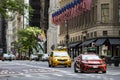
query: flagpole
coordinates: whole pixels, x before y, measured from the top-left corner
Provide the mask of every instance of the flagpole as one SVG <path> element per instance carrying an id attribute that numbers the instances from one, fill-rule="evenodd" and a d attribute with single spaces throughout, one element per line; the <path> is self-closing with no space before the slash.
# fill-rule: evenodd
<path id="1" fill-rule="evenodd" d="M 65 21 L 66 33 L 66 43 L 67 51 L 69 54 L 69 36 L 68 25 L 68 21 L 66 19 Z"/>

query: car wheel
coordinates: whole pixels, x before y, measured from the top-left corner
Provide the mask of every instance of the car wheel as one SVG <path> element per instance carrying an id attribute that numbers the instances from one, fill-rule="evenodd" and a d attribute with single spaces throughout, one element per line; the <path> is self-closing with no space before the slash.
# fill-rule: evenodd
<path id="1" fill-rule="evenodd" d="M 79 68 L 79 69 L 81 73 L 84 73 L 83 68 L 82 70 L 81 64 Z"/>
<path id="2" fill-rule="evenodd" d="M 103 73 L 106 73 L 106 71 L 103 71 Z"/>
<path id="3" fill-rule="evenodd" d="M 52 67 L 56 67 L 53 65 L 52 63 Z"/>
<path id="4" fill-rule="evenodd" d="M 49 67 L 51 67 L 51 64 L 48 62 Z"/>
<path id="5" fill-rule="evenodd" d="M 52 67 L 56 67 L 53 65 L 53 61 L 51 64 Z"/>
<path id="6" fill-rule="evenodd" d="M 78 71 L 76 65 L 74 63 L 74 72 L 77 73 L 78 73 Z"/>
<path id="7" fill-rule="evenodd" d="M 70 68 L 71 68 L 71 66 L 67 66 Z"/>

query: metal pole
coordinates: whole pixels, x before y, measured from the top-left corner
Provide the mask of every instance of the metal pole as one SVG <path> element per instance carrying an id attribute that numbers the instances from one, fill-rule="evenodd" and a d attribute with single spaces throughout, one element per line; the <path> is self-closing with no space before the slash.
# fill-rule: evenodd
<path id="1" fill-rule="evenodd" d="M 68 23 L 66 19 L 65 23 L 66 31 L 67 31 L 66 36 L 66 44 L 68 54 L 69 52 L 69 48 L 68 50 L 69 46 L 69 36 L 68 32 L 69 34 L 68 27 Z"/>

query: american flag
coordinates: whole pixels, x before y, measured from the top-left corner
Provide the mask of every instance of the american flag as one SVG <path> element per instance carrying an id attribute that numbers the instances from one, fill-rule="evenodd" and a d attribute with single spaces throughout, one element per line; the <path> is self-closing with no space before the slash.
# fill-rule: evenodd
<path id="1" fill-rule="evenodd" d="M 85 7 L 86 10 L 91 10 L 92 0 L 83 0 Z"/>
<path id="2" fill-rule="evenodd" d="M 74 0 L 74 1 L 66 5 L 62 8 L 56 12 L 52 15 L 52 22 L 57 25 L 60 24 L 61 24 L 66 20 L 68 20 L 76 16 L 80 15 L 88 10 L 91 10 L 92 0 Z"/>

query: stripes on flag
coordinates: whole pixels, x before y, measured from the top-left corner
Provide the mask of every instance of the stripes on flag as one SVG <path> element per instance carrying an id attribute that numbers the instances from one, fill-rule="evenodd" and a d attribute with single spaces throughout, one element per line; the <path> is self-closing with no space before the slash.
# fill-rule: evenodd
<path id="1" fill-rule="evenodd" d="M 52 22 L 57 25 L 63 24 L 62 23 L 66 20 L 68 20 L 74 17 L 82 14 L 86 11 L 91 10 L 92 0 L 74 0 L 74 1 L 68 4 L 67 4 L 63 7 L 57 11 L 52 14 Z"/>

